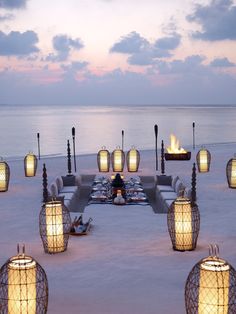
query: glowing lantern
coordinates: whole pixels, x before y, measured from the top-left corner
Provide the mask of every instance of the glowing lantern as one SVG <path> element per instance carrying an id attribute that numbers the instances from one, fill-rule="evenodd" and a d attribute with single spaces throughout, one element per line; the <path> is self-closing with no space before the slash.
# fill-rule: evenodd
<path id="1" fill-rule="evenodd" d="M 112 153 L 111 159 L 112 157 L 112 162 L 113 172 L 122 172 L 124 167 L 125 158 L 125 154 L 124 154 L 123 150 L 121 150 L 118 146 Z"/>
<path id="2" fill-rule="evenodd" d="M 0 273 L 0 305 L 1 313 L 15 314 L 22 313 L 27 314 L 46 313 L 48 304 L 48 284 L 46 274 L 40 265 L 30 256 L 25 255 L 24 248 L 22 254 L 19 254 L 19 246 L 18 249 L 18 255 L 10 258 L 1 268 Z"/>
<path id="3" fill-rule="evenodd" d="M 25 176 L 28 177 L 32 177 L 36 175 L 37 165 L 37 158 L 34 154 L 30 153 L 25 156 L 24 161 Z"/>
<path id="4" fill-rule="evenodd" d="M 199 261 L 193 268 L 188 276 L 185 288 L 185 302 L 187 314 L 223 314 L 236 313 L 236 273 L 233 267 L 226 261 L 218 257 L 218 246 L 216 246 L 214 251 L 212 245 L 211 247 L 210 256 Z"/>
<path id="5" fill-rule="evenodd" d="M 168 213 L 167 218 L 168 228 L 174 250 L 183 251 L 190 250 L 194 250 L 196 247 L 198 235 L 200 227 L 200 216 L 199 211 L 197 205 L 191 206 L 191 202 L 188 198 L 182 197 L 178 197 L 173 203 L 170 207 Z"/>
<path id="6" fill-rule="evenodd" d="M 209 151 L 207 149 L 203 148 L 197 153 L 196 158 L 197 162 L 198 170 L 200 173 L 209 172 L 211 159 L 211 155 Z"/>
<path id="7" fill-rule="evenodd" d="M 235 157 L 229 160 L 226 167 L 226 173 L 228 184 L 229 187 L 232 188 L 236 188 L 236 155 Z"/>
<path id="8" fill-rule="evenodd" d="M 45 203 L 41 210 L 39 218 L 40 222 L 39 221 L 40 232 L 45 252 L 48 253 L 57 253 L 65 251 L 67 247 L 71 225 L 71 219 L 70 214 L 67 208 L 63 205 L 62 205 L 61 201 L 51 201 Z"/>
<path id="9" fill-rule="evenodd" d="M 140 155 L 139 151 L 134 148 L 132 148 L 127 154 L 127 159 L 126 157 L 127 164 L 127 168 L 129 172 L 137 172 L 139 167 L 140 159 Z"/>
<path id="10" fill-rule="evenodd" d="M 102 147 L 102 149 L 98 152 L 97 157 L 97 161 L 99 172 L 109 172 L 110 164 L 110 155 L 109 151 L 104 148 L 106 147 Z"/>
<path id="11" fill-rule="evenodd" d="M 0 192 L 4 192 L 8 190 L 10 175 L 10 169 L 7 163 L 2 160 L 0 162 Z"/>

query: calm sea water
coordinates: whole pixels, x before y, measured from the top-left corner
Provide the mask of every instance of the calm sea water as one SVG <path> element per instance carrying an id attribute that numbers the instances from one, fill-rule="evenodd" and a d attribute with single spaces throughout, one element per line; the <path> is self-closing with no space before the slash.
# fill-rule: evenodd
<path id="1" fill-rule="evenodd" d="M 71 129 L 74 125 L 76 129 L 76 150 L 77 154 L 95 153 L 104 145 L 111 151 L 121 144 L 121 131 L 124 130 L 125 134 L 124 146 L 127 151 L 132 145 L 139 149 L 154 149 L 154 125 L 157 124 L 159 128 L 158 146 L 162 138 L 168 145 L 170 133 L 174 133 L 178 138 L 182 147 L 184 147 L 192 144 L 192 123 L 195 121 L 196 144 L 220 143 L 229 142 L 236 142 L 236 107 L 219 106 L 215 107 L 181 107 L 153 106 L 103 107 L 47 106 L 29 107 L 31 106 L 0 106 L 0 156 L 6 157 L 13 156 L 23 156 L 30 151 L 37 153 L 37 132 L 40 132 L 41 150 L 41 155 L 61 154 L 66 155 L 66 145 L 67 139 L 71 139 Z"/>

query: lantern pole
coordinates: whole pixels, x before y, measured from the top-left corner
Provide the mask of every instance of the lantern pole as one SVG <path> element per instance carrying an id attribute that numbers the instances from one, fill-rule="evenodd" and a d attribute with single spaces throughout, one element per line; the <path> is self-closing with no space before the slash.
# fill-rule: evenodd
<path id="1" fill-rule="evenodd" d="M 42 174 L 43 180 L 43 203 L 46 203 L 48 199 L 48 192 L 47 185 L 48 187 L 47 180 L 47 172 L 45 162 L 43 165 L 43 176 Z"/>
<path id="2" fill-rule="evenodd" d="M 75 148 L 75 127 L 72 127 L 72 132 L 73 146 L 73 153 L 74 161 L 74 165 L 75 173 L 77 171 L 76 167 L 76 163 Z"/>
<path id="3" fill-rule="evenodd" d="M 193 133 L 193 150 L 195 150 L 195 122 L 192 123 Z"/>
<path id="4" fill-rule="evenodd" d="M 38 157 L 40 161 L 40 133 L 37 133 L 37 137 L 38 149 Z"/>
<path id="5" fill-rule="evenodd" d="M 158 171 L 158 156 L 157 145 L 158 131 L 158 125 L 154 125 L 155 139 L 155 149 L 156 163 L 156 171 Z"/>
<path id="6" fill-rule="evenodd" d="M 124 130 L 122 130 L 122 151 L 124 151 Z"/>
<path id="7" fill-rule="evenodd" d="M 70 176 L 71 172 L 71 158 L 70 143 L 68 139 L 67 141 L 67 159 L 68 173 Z"/>

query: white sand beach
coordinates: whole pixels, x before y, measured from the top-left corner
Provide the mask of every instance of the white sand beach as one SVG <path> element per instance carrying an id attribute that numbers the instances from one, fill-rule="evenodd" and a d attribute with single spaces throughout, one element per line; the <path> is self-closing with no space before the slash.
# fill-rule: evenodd
<path id="1" fill-rule="evenodd" d="M 89 217 L 93 217 L 93 226 L 90 233 L 86 236 L 80 237 L 70 237 L 67 252 L 51 255 L 44 253 L 39 231 L 39 214 L 42 202 L 42 165 L 46 163 L 49 184 L 57 175 L 65 175 L 67 171 L 66 157 L 43 158 L 39 161 L 37 175 L 33 178 L 24 177 L 23 160 L 12 160 L 8 162 L 11 172 L 9 191 L 0 194 L 1 214 L 0 243 L 1 247 L 0 264 L 4 264 L 8 258 L 16 254 L 16 243 L 25 243 L 27 253 L 35 258 L 44 269 L 48 277 L 49 289 L 49 299 L 48 314 L 55 314 L 157 314 L 181 314 L 185 313 L 184 298 L 184 288 L 187 277 L 193 266 L 202 258 L 208 255 L 208 243 L 217 243 L 220 248 L 220 256 L 228 261 L 236 269 L 236 204 L 236 190 L 228 188 L 225 171 L 227 161 L 236 153 L 235 144 L 222 144 L 207 147 L 212 155 L 212 160 L 210 172 L 205 174 L 197 174 L 197 202 L 199 206 L 201 217 L 201 226 L 196 251 L 182 252 L 173 251 L 167 227 L 167 214 L 155 214 L 150 206 L 140 206 L 90 205 L 85 208 L 84 221 Z M 199 147 L 197 147 L 190 161 L 166 161 L 166 174 L 179 176 L 187 186 L 190 186 L 192 166 Z M 154 151 L 142 151 L 139 175 L 156 175 Z M 77 157 L 78 174 L 98 174 L 95 155 Z"/>

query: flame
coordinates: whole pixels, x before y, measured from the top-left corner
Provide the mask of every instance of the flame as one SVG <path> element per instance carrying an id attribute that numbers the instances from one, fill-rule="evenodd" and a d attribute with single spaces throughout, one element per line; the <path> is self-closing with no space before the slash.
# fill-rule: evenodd
<path id="1" fill-rule="evenodd" d="M 171 144 L 168 148 L 167 146 L 167 152 L 170 153 L 178 154 L 183 153 L 187 153 L 187 151 L 180 147 L 180 144 L 175 135 L 171 134 L 170 136 L 170 140 Z"/>

